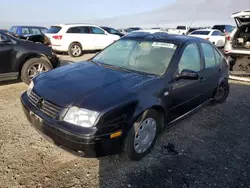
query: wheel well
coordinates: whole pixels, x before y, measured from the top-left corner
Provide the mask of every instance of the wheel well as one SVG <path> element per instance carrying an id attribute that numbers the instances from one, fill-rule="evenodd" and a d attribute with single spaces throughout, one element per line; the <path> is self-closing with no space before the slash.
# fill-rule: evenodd
<path id="1" fill-rule="evenodd" d="M 160 132 L 162 132 L 164 128 L 165 122 L 166 124 L 167 117 L 166 112 L 164 108 L 160 106 L 153 106 L 151 109 L 155 110 L 159 115 L 160 116 L 161 128 Z"/>
<path id="2" fill-rule="evenodd" d="M 80 45 L 82 49 L 82 46 L 80 42 L 75 41 L 73 42 L 69 45 L 69 46 L 76 43 Z"/>
<path id="3" fill-rule="evenodd" d="M 31 54 L 27 56 L 23 59 L 22 60 L 20 64 L 18 72 L 19 72 L 19 77 L 23 66 L 25 63 L 26 62 L 30 59 L 33 58 L 40 58 L 44 60 L 50 64 L 52 66 L 50 62 L 46 56 L 39 54 Z"/>

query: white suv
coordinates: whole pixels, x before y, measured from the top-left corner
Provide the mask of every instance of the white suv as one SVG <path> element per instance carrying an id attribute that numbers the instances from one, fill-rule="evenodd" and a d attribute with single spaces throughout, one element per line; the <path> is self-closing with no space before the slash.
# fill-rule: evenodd
<path id="1" fill-rule="evenodd" d="M 81 56 L 82 52 L 86 50 L 101 50 L 112 43 L 120 38 L 120 37 L 116 35 L 110 34 L 101 28 L 95 25 L 87 24 L 61 24 L 59 25 L 51 26 L 49 30 L 47 31 L 46 35 L 50 40 L 52 44 L 52 49 L 57 52 L 68 52 L 69 55 L 73 57 L 77 57 Z"/>

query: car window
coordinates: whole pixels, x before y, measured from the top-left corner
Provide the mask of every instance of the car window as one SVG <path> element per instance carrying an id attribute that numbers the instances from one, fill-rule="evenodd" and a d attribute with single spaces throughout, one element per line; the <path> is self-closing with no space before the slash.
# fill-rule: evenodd
<path id="1" fill-rule="evenodd" d="M 190 34 L 191 35 L 209 35 L 210 31 L 195 31 Z"/>
<path id="2" fill-rule="evenodd" d="M 180 73 L 185 69 L 186 69 L 198 72 L 199 71 L 201 70 L 201 64 L 199 51 L 198 47 L 199 46 L 195 43 L 188 45 L 185 49 L 180 60 L 178 67 L 178 72 Z"/>
<path id="3" fill-rule="evenodd" d="M 157 75 L 163 75 L 166 71 L 176 50 L 177 45 L 170 43 L 147 41 L 129 40 L 125 39 L 123 40 L 119 40 L 108 47 L 95 56 L 94 61 L 105 64 L 111 65 L 115 67 L 118 67 L 141 72 L 146 73 Z"/>
<path id="4" fill-rule="evenodd" d="M 102 30 L 96 27 L 91 27 L 92 33 L 97 34 L 104 34 L 106 33 Z"/>
<path id="5" fill-rule="evenodd" d="M 68 29 L 67 33 L 81 33 L 81 27 L 72 27 Z"/>
<path id="6" fill-rule="evenodd" d="M 63 27 L 57 26 L 52 26 L 48 29 L 47 33 L 55 34 L 59 32 L 62 28 Z"/>
<path id="7" fill-rule="evenodd" d="M 116 34 L 118 32 L 116 30 L 111 28 L 110 31 L 111 34 Z"/>
<path id="8" fill-rule="evenodd" d="M 216 61 L 216 63 L 219 64 L 221 63 L 221 56 L 217 50 L 215 48 L 214 50 Z"/>
<path id="9" fill-rule="evenodd" d="M 30 34 L 29 29 L 30 28 L 24 27 L 22 29 L 22 34 L 27 35 L 25 34 Z"/>
<path id="10" fill-rule="evenodd" d="M 41 31 L 37 28 L 30 28 L 30 30 L 29 34 L 41 34 Z"/>
<path id="11" fill-rule="evenodd" d="M 7 36 L 4 35 L 0 33 L 0 42 L 3 42 L 8 40 Z"/>
<path id="12" fill-rule="evenodd" d="M 223 36 L 223 34 L 222 33 L 218 31 L 214 31 L 212 35 L 213 36 Z"/>
<path id="13" fill-rule="evenodd" d="M 205 64 L 206 68 L 214 67 L 216 65 L 216 61 L 215 59 L 213 47 L 210 44 L 206 43 L 202 43 L 201 45 L 202 47 L 205 59 Z"/>
<path id="14" fill-rule="evenodd" d="M 48 30 L 49 29 L 43 28 L 40 29 L 41 33 L 41 34 L 45 34 Z"/>

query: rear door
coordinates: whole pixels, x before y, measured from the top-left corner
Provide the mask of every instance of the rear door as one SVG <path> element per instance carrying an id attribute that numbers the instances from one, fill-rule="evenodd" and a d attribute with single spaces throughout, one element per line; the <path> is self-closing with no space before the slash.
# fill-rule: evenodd
<path id="1" fill-rule="evenodd" d="M 237 12 L 232 14 L 232 18 L 234 18 L 236 23 L 237 27 L 241 27 L 240 26 L 248 24 L 249 26 L 250 22 L 250 11 L 239 11 L 241 12 Z"/>
<path id="2" fill-rule="evenodd" d="M 205 89 L 202 97 L 201 98 L 202 101 L 200 102 L 204 102 L 210 98 L 212 98 L 216 89 L 218 85 L 218 83 L 222 73 L 221 63 L 219 62 L 217 64 L 217 61 L 219 61 L 218 55 L 217 53 L 215 57 L 215 53 L 216 51 L 215 49 L 211 44 L 207 43 L 201 43 L 201 48 L 203 52 L 202 55 L 205 65 L 204 69 L 200 72 L 200 75 L 203 79 L 203 84 Z"/>

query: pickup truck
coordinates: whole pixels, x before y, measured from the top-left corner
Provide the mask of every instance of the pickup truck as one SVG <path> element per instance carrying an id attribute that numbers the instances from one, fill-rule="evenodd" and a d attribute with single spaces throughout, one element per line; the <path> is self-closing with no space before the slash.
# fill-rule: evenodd
<path id="1" fill-rule="evenodd" d="M 187 35 L 188 31 L 189 31 L 189 27 L 185 26 L 177 26 L 177 28 L 175 29 L 170 29 L 168 30 L 170 34 L 176 34 L 183 35 Z"/>

